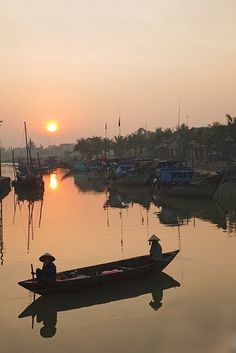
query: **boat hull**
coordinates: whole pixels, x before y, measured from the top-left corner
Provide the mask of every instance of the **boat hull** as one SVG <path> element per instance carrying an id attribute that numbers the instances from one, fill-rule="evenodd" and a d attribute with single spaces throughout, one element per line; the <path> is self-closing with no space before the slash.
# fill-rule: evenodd
<path id="1" fill-rule="evenodd" d="M 222 180 L 222 176 L 221 175 L 211 176 L 210 178 L 198 181 L 193 181 L 189 183 L 185 184 L 171 185 L 161 185 L 157 188 L 155 188 L 156 193 L 160 195 L 166 195 L 174 197 L 197 198 L 209 198 L 213 197 L 216 191 L 220 185 Z"/>
<path id="2" fill-rule="evenodd" d="M 11 190 L 11 179 L 8 177 L 0 177 L 0 198 L 1 200 L 8 195 Z"/>
<path id="3" fill-rule="evenodd" d="M 154 171 L 152 166 L 148 164 L 149 165 L 143 165 L 134 170 L 130 171 L 129 171 L 125 174 L 121 176 L 116 175 L 111 178 L 109 178 L 109 184 L 112 186 L 117 186 L 115 185 L 122 186 L 139 186 L 144 185 L 151 184 L 154 176 Z"/>

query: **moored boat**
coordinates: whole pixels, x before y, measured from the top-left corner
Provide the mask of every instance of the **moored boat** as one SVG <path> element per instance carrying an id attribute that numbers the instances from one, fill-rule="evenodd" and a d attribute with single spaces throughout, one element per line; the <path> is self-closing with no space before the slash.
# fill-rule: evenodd
<path id="1" fill-rule="evenodd" d="M 128 165 L 129 166 L 123 165 L 118 165 L 116 172 L 109 176 L 109 184 L 113 186 L 119 185 L 120 186 L 141 186 L 149 184 L 151 184 L 154 176 L 154 171 L 153 167 L 151 163 L 148 163 L 132 168 Z"/>
<path id="2" fill-rule="evenodd" d="M 222 180 L 222 175 L 217 174 L 215 175 L 211 175 L 205 178 L 197 180 L 193 180 L 189 182 L 180 184 L 182 183 L 177 184 L 173 183 L 162 185 L 155 186 L 155 189 L 158 195 L 166 195 L 174 197 L 195 198 L 209 198 L 213 197 L 216 191 L 220 185 Z"/>
<path id="3" fill-rule="evenodd" d="M 149 255 L 140 256 L 107 263 L 90 266 L 57 273 L 57 277 L 56 281 L 48 283 L 40 283 L 34 278 L 18 282 L 19 285 L 33 292 L 41 295 L 48 294 L 90 290 L 91 289 L 119 281 L 129 279 L 140 275 L 144 275 L 149 272 L 160 272 L 175 258 L 179 251 L 179 249 L 171 252 L 163 253 L 161 260 L 152 260 Z"/>
<path id="4" fill-rule="evenodd" d="M 28 137 L 26 127 L 26 122 L 24 122 L 25 137 L 26 147 L 25 145 L 26 151 L 26 161 L 20 161 L 16 166 L 15 161 L 14 150 L 13 153 L 13 161 L 15 178 L 12 182 L 12 186 L 13 186 L 16 192 L 24 190 L 31 191 L 37 189 L 44 191 L 44 185 L 43 176 L 40 169 L 39 156 L 37 162 L 33 161 L 31 150 L 31 139 L 28 144 Z"/>
<path id="5" fill-rule="evenodd" d="M 162 195 L 190 198 L 209 198 L 213 196 L 221 183 L 223 179 L 223 173 L 218 173 L 197 178 L 194 177 L 194 171 L 188 166 L 186 162 L 182 161 L 164 161 L 159 163 L 159 168 L 157 176 L 154 180 L 153 187 L 157 194 Z"/>
<path id="6" fill-rule="evenodd" d="M 8 177 L 0 176 L 0 199 L 2 199 L 6 196 L 8 195 L 11 190 L 11 181 L 10 177 Z"/>

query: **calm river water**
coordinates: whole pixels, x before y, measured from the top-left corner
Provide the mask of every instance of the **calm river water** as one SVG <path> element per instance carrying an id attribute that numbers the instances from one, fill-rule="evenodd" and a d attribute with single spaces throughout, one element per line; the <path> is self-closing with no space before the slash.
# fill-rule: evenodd
<path id="1" fill-rule="evenodd" d="M 145 189 L 118 190 L 106 191 L 103 180 L 95 180 L 77 175 L 63 178 L 63 172 L 59 170 L 55 174 L 45 177 L 45 190 L 43 203 L 38 201 L 31 205 L 26 201 L 16 204 L 13 190 L 2 202 L 1 255 L 0 277 L 1 281 L 0 301 L 1 305 L 0 323 L 1 329 L 1 353 L 36 353 L 92 352 L 134 353 L 154 352 L 171 353 L 175 352 L 208 353 L 236 352 L 236 227 L 236 205 L 221 204 L 210 201 L 202 201 L 160 200 Z M 49 252 L 55 256 L 58 271 L 145 254 L 149 251 L 148 238 L 154 233 L 160 237 L 163 251 L 180 248 L 180 253 L 176 258 L 165 270 L 165 275 L 157 282 L 153 276 L 115 287 L 81 296 L 74 294 L 63 297 L 59 296 L 39 302 L 31 316 L 19 318 L 20 314 L 33 302 L 33 295 L 19 286 L 16 282 L 31 277 L 30 268 L 31 263 L 36 267 L 41 265 L 38 259 L 41 254 Z M 2 174 L 13 177 L 12 168 L 5 166 Z"/>

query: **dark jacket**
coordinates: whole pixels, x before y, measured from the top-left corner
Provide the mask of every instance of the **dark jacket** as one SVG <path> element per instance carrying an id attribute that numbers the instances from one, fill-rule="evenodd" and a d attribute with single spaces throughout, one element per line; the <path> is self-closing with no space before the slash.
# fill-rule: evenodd
<path id="1" fill-rule="evenodd" d="M 44 263 L 42 269 L 42 274 L 41 272 L 42 277 L 51 281 L 55 281 L 56 279 L 56 267 L 54 263 L 52 262 L 47 262 L 49 263 Z"/>

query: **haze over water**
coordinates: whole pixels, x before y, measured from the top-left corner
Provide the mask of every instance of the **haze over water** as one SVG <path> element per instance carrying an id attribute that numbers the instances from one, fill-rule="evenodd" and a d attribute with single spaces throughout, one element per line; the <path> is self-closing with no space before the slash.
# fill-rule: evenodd
<path id="1" fill-rule="evenodd" d="M 33 234 L 28 232 L 28 206 L 27 202 L 16 205 L 14 217 L 14 194 L 13 190 L 3 201 L 3 250 L 1 258 L 0 276 L 1 280 L 1 343 L 5 353 L 29 352 L 40 353 L 44 351 L 49 353 L 70 351 L 75 352 L 144 352 L 148 350 L 160 352 L 235 352 L 236 328 L 235 301 L 236 289 L 235 280 L 236 268 L 235 264 L 236 250 L 235 208 L 210 202 L 188 203 L 186 207 L 177 202 L 173 203 L 159 200 L 143 189 L 138 194 L 129 192 L 125 196 L 122 189 L 109 194 L 100 179 L 97 186 L 93 180 L 85 180 L 78 175 L 62 179 L 63 173 L 58 170 L 56 174 L 45 177 L 45 189 L 40 226 L 40 202 L 35 202 L 33 212 Z M 180 253 L 176 258 L 165 270 L 166 275 L 160 284 L 154 278 L 137 281 L 102 291 L 97 291 L 81 297 L 76 294 L 44 301 L 36 310 L 33 324 L 31 317 L 17 318 L 33 300 L 33 295 L 19 286 L 16 282 L 31 277 L 30 268 L 31 263 L 36 267 L 42 264 L 37 260 L 42 253 L 49 252 L 55 256 L 58 271 L 130 257 L 148 253 L 149 247 L 147 240 L 152 233 L 158 234 L 164 251 L 180 248 Z M 12 176 L 11 167 L 4 167 L 3 174 Z"/>

